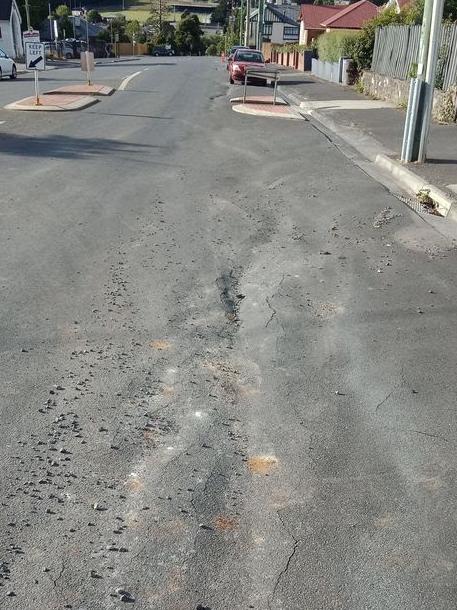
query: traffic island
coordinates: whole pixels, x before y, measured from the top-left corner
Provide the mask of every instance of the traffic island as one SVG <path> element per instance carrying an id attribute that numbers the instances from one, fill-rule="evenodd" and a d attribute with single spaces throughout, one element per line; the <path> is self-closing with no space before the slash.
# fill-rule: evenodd
<path id="1" fill-rule="evenodd" d="M 40 103 L 37 105 L 35 96 L 28 97 L 9 104 L 4 108 L 8 110 L 33 111 L 72 111 L 81 110 L 90 106 L 98 102 L 97 98 L 91 95 L 51 94 L 47 93 L 39 96 Z"/>
<path id="2" fill-rule="evenodd" d="M 109 96 L 114 93 L 115 89 L 114 88 L 99 84 L 93 84 L 82 83 L 78 84 L 70 85 L 63 86 L 51 91 L 48 91 L 47 94 L 54 95 L 62 95 L 64 94 L 75 95 Z"/>
<path id="3" fill-rule="evenodd" d="M 272 99 L 253 97 L 254 98 L 246 97 L 244 104 L 243 102 L 243 98 L 236 98 L 232 100 L 232 109 L 236 112 L 255 116 L 268 117 L 297 120 L 307 120 L 299 114 L 293 111 L 284 100 L 276 99 L 276 103 L 274 105 Z M 241 103 L 233 103 L 233 102 L 240 100 Z"/>
<path id="4" fill-rule="evenodd" d="M 255 104 L 273 104 L 274 100 L 274 96 L 270 95 L 266 96 L 246 96 L 246 103 Z M 244 98 L 241 96 L 239 97 L 231 98 L 230 103 L 243 103 Z M 288 105 L 284 99 L 277 97 L 275 101 L 275 105 Z"/>

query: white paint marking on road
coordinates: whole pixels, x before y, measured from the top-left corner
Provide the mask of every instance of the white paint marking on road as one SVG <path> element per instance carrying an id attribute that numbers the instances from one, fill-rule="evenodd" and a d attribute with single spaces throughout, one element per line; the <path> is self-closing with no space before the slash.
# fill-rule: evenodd
<path id="1" fill-rule="evenodd" d="M 0 121 L 0 125 L 4 124 L 6 121 Z"/>
<path id="2" fill-rule="evenodd" d="M 200 418 L 202 417 L 202 412 L 200 411 L 195 411 L 195 417 Z"/>
<path id="3" fill-rule="evenodd" d="M 124 79 L 119 87 L 119 89 L 117 90 L 121 91 L 125 90 L 127 86 L 132 79 L 142 73 L 139 71 L 137 72 L 132 74 Z"/>

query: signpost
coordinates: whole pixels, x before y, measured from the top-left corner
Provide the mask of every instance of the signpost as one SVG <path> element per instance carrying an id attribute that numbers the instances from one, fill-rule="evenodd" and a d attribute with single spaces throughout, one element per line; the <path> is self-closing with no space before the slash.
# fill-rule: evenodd
<path id="1" fill-rule="evenodd" d="M 43 43 L 27 42 L 26 47 L 26 69 L 34 72 L 35 84 L 35 94 L 36 100 L 35 105 L 40 105 L 39 90 L 39 80 L 38 75 L 39 71 L 45 70 L 45 46 Z"/>
<path id="2" fill-rule="evenodd" d="M 94 53 L 89 51 L 84 51 L 86 52 L 81 52 L 81 70 L 88 73 L 87 74 L 88 85 L 91 85 L 91 75 L 95 68 Z"/>
<path id="3" fill-rule="evenodd" d="M 27 43 L 40 43 L 40 32 L 35 30 L 29 30 L 23 32 L 23 40 L 24 48 Z"/>

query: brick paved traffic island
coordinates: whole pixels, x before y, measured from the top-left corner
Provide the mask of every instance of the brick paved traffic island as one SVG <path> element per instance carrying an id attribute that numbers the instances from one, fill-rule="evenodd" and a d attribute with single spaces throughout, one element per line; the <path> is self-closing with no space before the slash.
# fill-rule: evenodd
<path id="1" fill-rule="evenodd" d="M 293 111 L 288 105 L 286 101 L 279 97 L 276 99 L 276 103 L 273 104 L 273 96 L 247 96 L 244 104 L 242 97 L 232 99 L 232 109 L 236 112 L 258 116 L 278 118 L 300 120 L 300 119 L 304 120 L 299 113 Z"/>
<path id="2" fill-rule="evenodd" d="M 72 111 L 84 109 L 98 102 L 97 98 L 92 95 L 64 94 L 63 93 L 55 94 L 46 93 L 39 96 L 39 104 L 36 104 L 36 100 L 35 96 L 28 97 L 9 104 L 4 108 L 8 110 L 35 111 Z"/>

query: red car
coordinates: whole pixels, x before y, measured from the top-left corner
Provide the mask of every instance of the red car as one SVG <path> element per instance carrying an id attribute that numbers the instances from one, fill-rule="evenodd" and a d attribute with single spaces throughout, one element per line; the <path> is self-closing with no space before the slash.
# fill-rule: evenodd
<path id="1" fill-rule="evenodd" d="M 261 69 L 266 67 L 264 58 L 262 53 L 259 51 L 247 49 L 239 49 L 235 51 L 232 61 L 229 64 L 229 80 L 230 84 L 234 84 L 236 82 L 244 82 L 246 68 L 251 67 Z M 249 81 L 254 81 L 266 85 L 268 80 L 258 77 L 249 78 Z"/>

